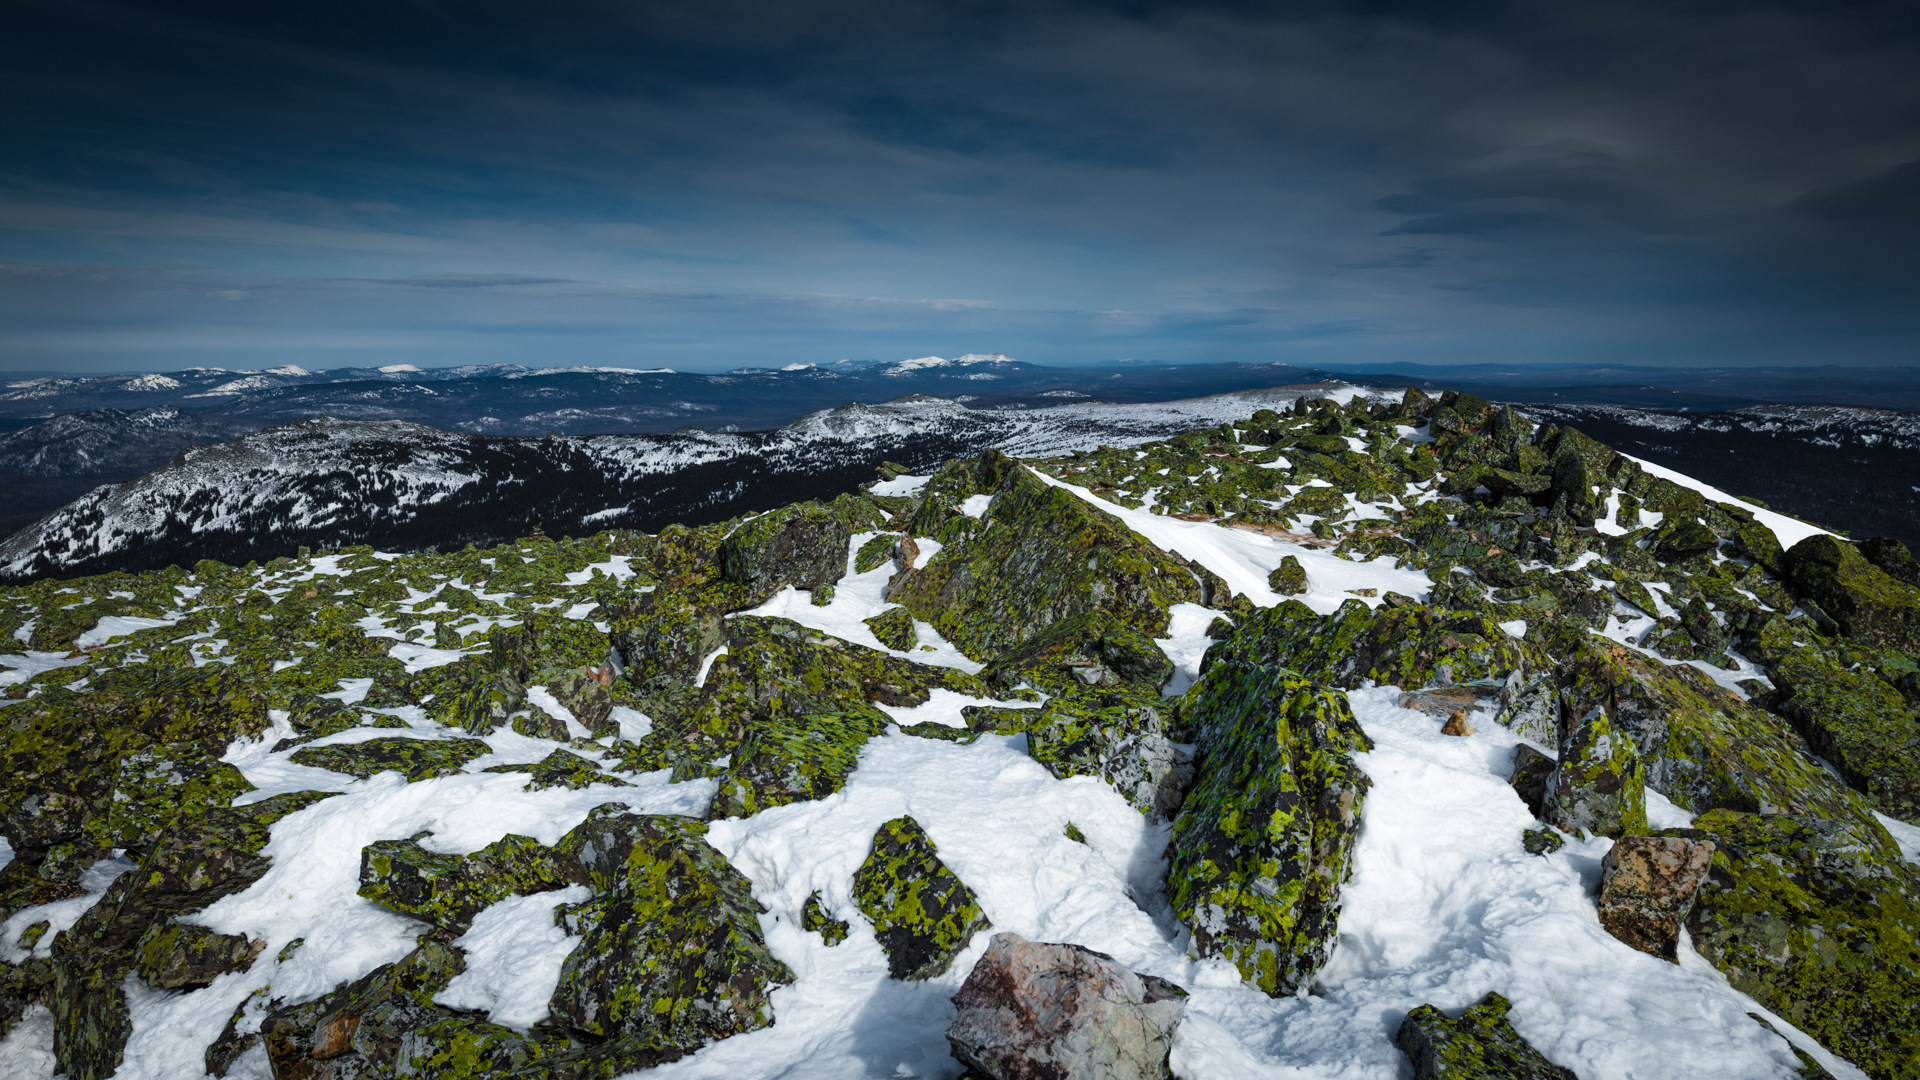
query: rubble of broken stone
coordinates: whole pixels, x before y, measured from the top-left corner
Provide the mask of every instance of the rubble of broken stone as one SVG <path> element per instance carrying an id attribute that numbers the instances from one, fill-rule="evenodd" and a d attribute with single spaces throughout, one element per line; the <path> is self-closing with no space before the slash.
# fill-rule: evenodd
<path id="1" fill-rule="evenodd" d="M 57 1067 L 74 1080 L 112 1076 L 131 1028 L 124 986 L 192 987 L 258 962 L 261 943 L 180 920 L 260 879 L 274 822 L 328 796 L 310 791 L 234 805 L 253 785 L 222 757 L 228 745 L 275 732 L 296 763 L 364 779 L 391 772 L 412 783 L 468 770 L 498 728 L 556 744 L 540 763 L 507 767 L 535 786 L 587 787 L 658 770 L 717 782 L 707 817 L 746 816 L 838 792 L 895 707 L 924 704 L 936 690 L 1040 704 L 1038 708 L 969 707 L 966 730 L 906 728 L 929 738 L 1024 733 L 1031 756 L 1056 776 L 1095 776 L 1172 826 L 1165 890 L 1198 955 L 1223 958 L 1268 995 L 1299 993 L 1329 958 L 1370 781 L 1355 759 L 1369 746 L 1343 691 L 1390 683 L 1439 719 L 1481 710 L 1528 739 L 1512 767 L 1514 788 L 1539 820 L 1526 849 L 1547 856 L 1570 834 L 1615 838 L 1595 916 L 1629 945 L 1672 961 L 1680 931 L 1734 986 L 1878 1079 L 1920 1077 L 1920 878 L 1875 815 L 1920 821 L 1920 568 L 1900 545 L 1815 534 L 1785 550 L 1752 512 L 1661 478 L 1572 429 L 1543 427 L 1469 395 L 1409 392 L 1398 402 L 1316 400 L 1140 447 L 1020 463 L 994 451 L 947 464 L 914 496 L 850 495 L 708 526 L 390 557 L 366 550 L 32 584 L 0 592 L 0 634 L 65 661 L 5 690 L 0 823 L 14 856 L 0 872 L 0 916 L 79 896 L 83 871 L 116 858 L 127 867 L 71 927 L 28 926 L 0 971 L 0 1033 L 36 1003 L 51 1010 Z M 776 1021 L 769 994 L 793 976 L 765 945 L 750 882 L 705 841 L 697 818 L 634 814 L 609 802 L 553 846 L 517 836 L 459 855 L 396 836 L 364 849 L 361 895 L 430 926 L 409 956 L 314 998 L 249 1000 L 206 1051 L 212 1074 L 261 1045 L 277 1077 L 602 1077 L 648 1067 Z M 1163 1075 L 1180 995 L 1084 951 L 999 935 L 956 999 L 955 1053 L 978 1075 L 1108 1075 L 1113 1061 L 1018 1028 L 1039 969 L 1118 995 L 1071 1022 L 1126 1031 L 1125 1075 Z M 1435 582 L 1424 602 L 1395 593 L 1321 615 L 1293 598 L 1259 608 L 1207 568 L 1157 546 L 1034 471 L 1127 507 L 1272 532 L 1354 559 L 1390 555 Z M 851 889 L 899 980 L 940 974 L 991 921 L 916 821 L 882 825 Z M 434 1002 L 465 964 L 454 941 L 488 903 L 569 886 L 588 891 L 554 916 L 581 940 L 563 970 L 546 1022 L 522 1032 Z M 1417 1009 L 1397 1031 L 1418 1076 L 1562 1076 L 1504 1024 L 1505 1002 L 1494 994 L 1459 1018 Z M 791 586 L 825 604 L 851 559 L 858 573 L 894 562 L 885 612 L 867 622 L 880 650 L 778 618 L 743 615 Z M 1167 698 L 1169 609 L 1191 602 L 1220 612 L 1197 683 Z M 347 731 L 399 727 L 370 708 L 411 704 L 461 736 L 323 741 Z M 413 670 L 371 624 L 396 623 L 459 659 Z M 976 662 L 979 674 L 915 662 L 923 626 Z M 1290 555 L 1267 582 L 1278 598 L 1304 594 L 1309 572 Z M 1647 789 L 1694 816 L 1686 829 L 1650 828 Z M 800 921 L 832 944 L 848 934 L 814 894 Z"/>

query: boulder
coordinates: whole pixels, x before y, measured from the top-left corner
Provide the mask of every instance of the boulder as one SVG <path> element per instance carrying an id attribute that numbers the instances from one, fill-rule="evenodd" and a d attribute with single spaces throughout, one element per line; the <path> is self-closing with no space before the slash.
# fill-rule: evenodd
<path id="1" fill-rule="evenodd" d="M 1785 555 L 1785 581 L 1796 599 L 1816 604 L 1850 637 L 1865 645 L 1920 653 L 1920 589 L 1900 581 L 1866 559 L 1854 544 L 1826 534 L 1815 534 L 1794 545 Z"/>
<path id="2" fill-rule="evenodd" d="M 1295 555 L 1285 555 L 1279 566 L 1269 574 L 1268 581 L 1269 588 L 1282 596 L 1291 596 L 1305 593 L 1308 587 L 1307 574 Z"/>
<path id="3" fill-rule="evenodd" d="M 836 946 L 847 938 L 851 928 L 850 924 L 844 920 L 834 918 L 827 910 L 821 899 L 820 892 L 811 893 L 802 910 L 802 925 L 804 929 L 819 933 L 827 947 Z"/>
<path id="4" fill-rule="evenodd" d="M 1510 784 L 1537 820 L 1544 817 L 1548 794 L 1553 782 L 1557 761 L 1532 745 L 1521 743 L 1515 750 L 1513 767 L 1510 776 Z"/>
<path id="5" fill-rule="evenodd" d="M 245 935 L 219 934 L 206 927 L 171 919 L 152 925 L 135 945 L 133 969 L 151 988 L 166 990 L 205 987 L 220 975 L 249 968 L 266 944 L 263 939 L 249 940 Z"/>
<path id="6" fill-rule="evenodd" d="M 732 760 L 721 776 L 707 816 L 711 819 L 748 816 L 788 803 L 824 798 L 839 790 L 856 767 L 859 754 L 868 739 L 886 730 L 886 716 L 872 711 L 760 720 L 754 724 L 732 754 Z"/>
<path id="7" fill-rule="evenodd" d="M 1074 945 L 1030 942 L 1013 933 L 997 933 L 953 999 L 957 1014 L 946 1031 L 954 1058 L 983 1080 L 1161 1080 L 1168 1076 L 1168 1055 L 1185 1007 L 1186 992 L 1166 980 L 1136 974 L 1103 954 Z"/>
<path id="8" fill-rule="evenodd" d="M 1815 752 L 1835 766 L 1851 788 L 1863 794 L 1880 812 L 1911 822 L 1920 822 L 1920 717 L 1899 690 L 1868 668 L 1851 668 L 1817 647 L 1783 649 L 1769 665 L 1777 690 L 1763 699 L 1769 708 L 1790 720 Z"/>
<path id="9" fill-rule="evenodd" d="M 903 980 L 922 980 L 943 974 L 976 933 L 992 926 L 972 892 L 938 857 L 936 846 L 914 818 L 902 817 L 886 822 L 876 831 L 870 853 L 853 877 L 853 895 L 857 906 L 873 926 L 875 935 L 887 956 L 890 977 Z"/>
<path id="10" fill-rule="evenodd" d="M 1894 579 L 1908 586 L 1920 588 L 1920 564 L 1902 542 L 1892 537 L 1869 538 L 1859 544 L 1860 553 L 1870 562 Z"/>
<path id="11" fill-rule="evenodd" d="M 614 703 L 611 666 L 602 666 L 572 668 L 546 682 L 546 690 L 596 739 L 620 734 L 618 724 L 610 719 Z"/>
<path id="12" fill-rule="evenodd" d="M 1412 1010 L 1397 1029 L 1395 1041 L 1412 1063 L 1414 1080 L 1578 1080 L 1574 1071 L 1551 1063 L 1512 1029 L 1506 1017 L 1512 1004 L 1498 993 L 1490 993 L 1455 1021 L 1430 1004 Z"/>
<path id="13" fill-rule="evenodd" d="M 1544 805 L 1543 820 L 1565 831 L 1617 837 L 1645 833 L 1648 827 L 1645 805 L 1645 777 L 1637 745 L 1631 737 L 1617 730 L 1603 709 L 1596 705 L 1581 720 L 1563 744 Z"/>
<path id="14" fill-rule="evenodd" d="M 1615 937 L 1638 950 L 1676 963 L 1679 930 L 1692 905 L 1695 893 L 1707 873 L 1714 847 L 1711 841 L 1697 841 L 1674 836 L 1629 836 L 1620 837 L 1604 858 L 1599 914 L 1602 926 Z"/>
<path id="15" fill-rule="evenodd" d="M 865 620 L 865 624 L 870 628 L 876 639 L 888 648 L 898 651 L 911 651 L 918 643 L 918 630 L 910 613 L 903 607 L 891 607 L 882 613 Z"/>
<path id="16" fill-rule="evenodd" d="M 410 782 L 460 774 L 466 762 L 493 752 L 487 743 L 474 739 L 431 740 L 407 737 L 388 737 L 352 743 L 302 747 L 289 756 L 294 763 L 344 773 L 365 779 L 385 771 L 402 772 Z"/>
<path id="17" fill-rule="evenodd" d="M 602 772 L 594 762 L 566 750 L 555 750 L 538 762 L 491 766 L 484 771 L 502 773 L 527 773 L 530 777 L 526 790 L 532 791 L 559 787 L 571 790 L 581 790 L 594 785 L 623 787 L 631 786 L 628 781 Z"/>
<path id="18" fill-rule="evenodd" d="M 751 895 L 751 883 L 705 840 L 704 823 L 675 815 L 629 815 L 616 805 L 599 808 L 555 846 L 558 853 L 577 859 L 595 888 L 605 893 L 578 911 L 580 943 L 567 957 L 549 1006 L 555 1018 L 591 1036 L 628 1046 L 635 1055 L 690 1052 L 708 1041 L 762 1028 L 774 1023 L 769 995 L 775 985 L 792 982 L 794 973 L 767 950 L 757 917 L 765 910 Z"/>
<path id="19" fill-rule="evenodd" d="M 1202 665 L 1203 673 L 1214 663 L 1232 660 L 1261 664 L 1279 664 L 1311 680 L 1342 688 L 1358 688 L 1368 681 L 1413 688 L 1458 685 L 1483 680 L 1501 681 L 1526 664 L 1522 645 L 1483 614 L 1418 606 L 1372 609 L 1358 599 L 1346 601 L 1336 612 L 1322 617 L 1295 599 L 1241 617 L 1232 637 L 1209 648 Z"/>
<path id="20" fill-rule="evenodd" d="M 1028 753 L 1058 779 L 1082 775 L 1104 778 L 1138 810 L 1170 819 L 1177 813 L 1193 780 L 1192 756 L 1167 738 L 1159 709 L 1145 704 L 1128 704 L 1117 698 L 1111 707 L 1102 702 L 1056 697 L 1045 705 L 1028 731 Z"/>
<path id="21" fill-rule="evenodd" d="M 749 607 L 764 602 L 788 585 L 807 591 L 835 583 L 846 573 L 852 531 L 847 522 L 817 502 L 801 503 L 752 518 L 735 529 L 720 545 L 720 559 L 727 579 L 747 588 Z"/>
<path id="22" fill-rule="evenodd" d="M 1103 612 L 1093 611 L 1058 620 L 997 658 L 981 674 L 990 685 L 1005 691 L 1026 682 L 1052 693 L 1078 693 L 1089 687 L 1104 689 L 1125 688 L 1155 695 L 1173 674 L 1173 664 L 1149 636 Z"/>
<path id="23" fill-rule="evenodd" d="M 1721 809 L 1699 815 L 1688 830 L 1669 830 L 1661 834 L 1714 842 L 1711 864 L 1686 923 L 1694 949 L 1728 977 L 1729 983 L 1878 1080 L 1920 1079 L 1920 874 L 1890 845 L 1863 845 L 1849 823 L 1788 814 L 1750 814 Z"/>
<path id="24" fill-rule="evenodd" d="M 143 846 L 167 824 L 182 814 L 195 814 L 206 807 L 230 805 L 235 797 L 254 790 L 237 768 L 218 759 L 218 754 L 197 741 L 148 747 L 121 757 L 116 770 L 111 803 L 101 827 L 89 830 L 99 842 L 118 847 Z"/>
<path id="25" fill-rule="evenodd" d="M 510 834 L 478 851 L 461 855 L 430 852 L 419 844 L 425 832 L 405 840 L 379 841 L 362 848 L 359 895 L 384 907 L 420 917 L 456 935 L 466 932 L 476 914 L 504 898 L 562 888 L 585 880 L 585 872 L 575 859 L 566 857 L 528 837 Z"/>
<path id="26" fill-rule="evenodd" d="M 1280 668 L 1234 661 L 1213 665 L 1184 698 L 1181 719 L 1197 744 L 1196 781 L 1176 821 L 1168 856 L 1168 893 L 1177 917 L 1193 931 L 1193 949 L 1200 957 L 1224 957 L 1268 995 L 1283 996 L 1308 983 L 1330 954 L 1337 930 L 1341 886 L 1348 877 L 1368 780 L 1352 756 L 1371 747 L 1342 694 Z"/>
<path id="27" fill-rule="evenodd" d="M 856 552 L 854 560 L 854 569 L 856 573 L 867 573 L 893 560 L 900 547 L 901 535 L 894 533 L 880 533 L 865 541 Z"/>

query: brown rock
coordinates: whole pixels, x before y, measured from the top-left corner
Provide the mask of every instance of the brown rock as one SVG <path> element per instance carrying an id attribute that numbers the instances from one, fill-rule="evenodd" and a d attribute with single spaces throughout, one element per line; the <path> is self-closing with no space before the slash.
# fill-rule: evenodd
<path id="1" fill-rule="evenodd" d="M 1476 731 L 1467 718 L 1467 713 L 1465 709 L 1454 711 L 1440 731 L 1445 735 L 1462 737 L 1471 735 Z"/>
<path id="2" fill-rule="evenodd" d="M 903 534 L 898 542 L 897 557 L 900 572 L 914 569 L 919 552 L 918 547 L 913 538 L 910 534 Z"/>
<path id="3" fill-rule="evenodd" d="M 1015 933 L 999 933 L 953 999 L 958 1011 L 947 1032 L 954 1056 L 979 1080 L 1161 1080 L 1168 1075 L 1168 1055 L 1185 1007 L 1186 992 L 1166 980 L 1136 974 L 1104 955 L 1075 945 L 1028 942 Z"/>
<path id="4" fill-rule="evenodd" d="M 1679 930 L 1708 871 L 1715 843 L 1677 837 L 1622 836 L 1603 860 L 1602 890 L 1599 905 L 1600 922 L 1612 935 L 1636 949 L 1675 962 Z"/>
<path id="5" fill-rule="evenodd" d="M 1401 693 L 1397 701 L 1398 706 L 1424 712 L 1437 718 L 1450 716 L 1457 711 L 1474 709 L 1485 699 L 1493 697 L 1499 692 L 1499 688 L 1470 685 L 1454 685 Z"/>

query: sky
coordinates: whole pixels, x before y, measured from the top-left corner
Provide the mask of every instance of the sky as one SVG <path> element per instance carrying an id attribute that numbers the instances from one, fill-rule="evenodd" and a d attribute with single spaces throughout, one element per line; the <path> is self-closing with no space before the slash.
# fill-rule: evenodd
<path id="1" fill-rule="evenodd" d="M 0 30 L 0 371 L 89 371 L 387 363 L 666 364 L 683 370 L 1000 351 L 1036 363 L 1267 361 L 1332 367 L 1370 363 L 1920 364 L 1920 5 L 1906 3 L 1124 3 L 697 0 L 685 3 L 293 0 L 146 4 L 11 0 Z"/>

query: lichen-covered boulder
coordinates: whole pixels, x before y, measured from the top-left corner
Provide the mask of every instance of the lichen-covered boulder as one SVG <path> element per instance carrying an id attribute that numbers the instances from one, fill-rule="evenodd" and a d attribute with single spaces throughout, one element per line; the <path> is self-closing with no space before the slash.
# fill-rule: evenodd
<path id="1" fill-rule="evenodd" d="M 1229 660 L 1282 665 L 1319 683 L 1356 689 L 1367 681 L 1410 688 L 1463 684 L 1478 680 L 1503 680 L 1526 663 L 1522 646 L 1486 616 L 1476 612 L 1438 610 L 1421 606 L 1372 609 L 1359 600 L 1349 600 L 1331 615 L 1321 616 L 1298 601 L 1290 600 L 1241 618 L 1232 637 L 1209 648 L 1201 669 Z"/>
<path id="2" fill-rule="evenodd" d="M 630 815 L 603 807 L 561 841 L 556 850 L 579 860 L 595 887 L 607 894 L 594 902 L 578 946 L 567 957 L 549 1007 L 556 1018 L 594 1037 L 652 1047 L 691 1051 L 707 1041 L 766 1027 L 773 1022 L 769 995 L 774 985 L 792 982 L 794 974 L 767 950 L 757 918 L 765 909 L 751 897 L 750 882 L 704 839 L 704 823 L 670 815 Z"/>
<path id="3" fill-rule="evenodd" d="M 1232 662 L 1214 665 L 1187 694 L 1181 717 L 1197 745 L 1196 782 L 1175 824 L 1168 869 L 1168 893 L 1176 914 L 1192 931 L 1196 954 L 1229 958 L 1246 978 L 1270 995 L 1282 996 L 1306 984 L 1329 956 L 1336 935 L 1341 885 L 1348 877 L 1368 780 L 1352 756 L 1371 747 L 1343 695 L 1279 667 Z"/>
<path id="4" fill-rule="evenodd" d="M 1857 548 L 1865 558 L 1897 581 L 1909 586 L 1920 588 L 1920 563 L 1906 546 L 1896 538 L 1883 536 L 1861 541 Z"/>
<path id="5" fill-rule="evenodd" d="M 396 771 L 405 775 L 410 782 L 460 774 L 467 763 L 492 751 L 487 744 L 475 739 L 451 739 L 435 740 L 404 737 L 388 737 L 352 743 L 302 747 L 289 756 L 294 763 L 344 773 L 365 779 L 385 771 Z"/>
<path id="6" fill-rule="evenodd" d="M 526 707 L 525 687 L 509 673 L 488 671 L 476 675 L 473 681 L 464 684 L 444 683 L 424 708 L 429 717 L 442 724 L 476 735 L 490 734 L 517 712 Z"/>
<path id="7" fill-rule="evenodd" d="M 860 751 L 868 739 L 885 731 L 886 717 L 876 711 L 763 720 L 755 723 L 733 753 L 731 762 L 721 777 L 709 810 L 709 818 L 743 817 L 789 803 L 824 798 L 840 789 L 856 766 Z"/>
<path id="8" fill-rule="evenodd" d="M 219 934 L 206 927 L 171 919 L 151 926 L 134 947 L 134 969 L 151 988 L 169 990 L 206 986 L 220 974 L 248 969 L 264 947 L 265 941 L 236 934 Z"/>
<path id="9" fill-rule="evenodd" d="M 1173 664 L 1149 636 L 1101 611 L 1073 615 L 1053 623 L 994 660 L 981 674 L 989 684 L 1005 691 L 1025 682 L 1053 693 L 1078 693 L 1089 687 L 1109 689 L 1122 687 L 1155 694 L 1173 674 Z"/>
<path id="10" fill-rule="evenodd" d="M 418 843 L 424 833 L 408 839 L 375 842 L 362 849 L 359 895 L 385 907 L 416 915 L 457 935 L 465 931 L 479 912 L 508 896 L 533 894 L 584 882 L 585 872 L 576 859 L 564 856 L 528 837 L 510 834 L 478 851 L 460 855 L 430 852 Z"/>
<path id="11" fill-rule="evenodd" d="M 844 920 L 834 918 L 822 902 L 820 894 L 817 890 L 809 896 L 802 909 L 802 925 L 804 929 L 821 934 L 824 943 L 829 947 L 836 946 L 845 940 L 851 929 L 850 924 Z"/>
<path id="12" fill-rule="evenodd" d="M 806 591 L 835 583 L 846 573 L 851 530 L 844 519 L 818 503 L 800 503 L 756 517 L 736 528 L 721 544 L 721 561 L 728 579 L 745 587 L 753 604 L 764 602 L 788 584 Z"/>
<path id="13" fill-rule="evenodd" d="M 936 846 L 913 817 L 901 817 L 884 823 L 875 834 L 869 855 L 853 877 L 853 893 L 856 904 L 874 927 L 875 935 L 887 955 L 890 977 L 904 980 L 927 979 L 944 973 L 977 932 L 992 926 L 970 889 L 938 858 Z"/>
<path id="14" fill-rule="evenodd" d="M 0 815 L 0 829 L 15 849 L 40 851 L 79 839 L 90 821 L 105 821 L 119 759 L 131 740 L 130 733 L 115 725 L 104 725 L 69 692 L 57 688 L 6 708 L 0 732 Z"/>
<path id="15" fill-rule="evenodd" d="M 1141 812 L 1171 818 L 1178 812 L 1194 776 L 1191 756 L 1167 738 L 1159 708 L 1116 698 L 1112 705 L 1087 699 L 1055 698 L 1048 702 L 1028 730 L 1028 753 L 1058 779 L 1081 775 L 1101 777 Z"/>
<path id="16" fill-rule="evenodd" d="M 1911 822 L 1920 822 L 1920 715 L 1895 687 L 1869 669 L 1852 669 L 1818 648 L 1788 648 L 1769 664 L 1777 690 L 1763 699 L 1769 708 L 1790 720 L 1818 755 L 1834 765 L 1852 788 L 1866 796 L 1882 813 Z"/>
<path id="17" fill-rule="evenodd" d="M 1490 993 L 1454 1021 L 1432 1005 L 1422 1005 L 1410 1012 L 1397 1030 L 1394 1042 L 1406 1053 L 1413 1066 L 1414 1080 L 1578 1080 L 1574 1071 L 1551 1063 L 1515 1032 L 1506 1019 L 1512 1003 L 1497 993 Z"/>
<path id="18" fill-rule="evenodd" d="M 333 1080 L 359 1076 L 394 1076 L 399 1047 L 406 1033 L 448 1012 L 433 1005 L 431 999 L 465 969 L 464 955 L 442 933 L 423 934 L 413 952 L 321 997 L 295 1005 L 274 1007 L 260 1024 L 260 1033 L 274 1077 L 307 1080 Z"/>
<path id="19" fill-rule="evenodd" d="M 1920 652 L 1920 589 L 1902 582 L 1867 560 L 1852 543 L 1826 534 L 1815 534 L 1789 548 L 1784 559 L 1786 583 L 1796 598 L 1817 604 L 1849 636 L 1866 645 Z"/>
<path id="20" fill-rule="evenodd" d="M 96 839 L 120 847 L 140 845 L 181 813 L 192 814 L 205 807 L 230 805 L 234 798 L 254 789 L 236 767 L 221 761 L 201 743 L 187 742 L 148 747 L 121 757 L 116 772 L 110 807 Z"/>
<path id="21" fill-rule="evenodd" d="M 1296 556 L 1290 554 L 1284 556 L 1279 566 L 1269 574 L 1268 585 L 1273 591 L 1284 596 L 1291 596 L 1306 593 L 1308 585 L 1306 572 Z"/>
<path id="22" fill-rule="evenodd" d="M 1781 814 L 1748 814 L 1716 809 L 1695 818 L 1692 828 L 1661 834 L 1714 842 L 1711 865 L 1686 923 L 1694 949 L 1726 975 L 1732 984 L 1878 1080 L 1913 1080 L 1920 1075 L 1920 875 L 1894 851 L 1876 850 L 1859 843 L 1847 823 Z"/>
<path id="23" fill-rule="evenodd" d="M 486 772 L 510 773 L 515 772 L 529 774 L 530 779 L 527 787 L 529 791 L 560 787 L 572 790 L 582 790 L 595 784 L 620 787 L 631 786 L 628 781 L 602 772 L 592 761 L 565 750 L 556 750 L 538 762 L 487 767 Z"/>
<path id="24" fill-rule="evenodd" d="M 1644 771 L 1635 740 L 1616 729 L 1604 710 L 1596 705 L 1577 724 L 1561 746 L 1561 752 L 1545 799 L 1543 819 L 1563 830 L 1616 837 L 1647 832 Z"/>
<path id="25" fill-rule="evenodd" d="M 946 1033 L 955 1058 L 982 1080 L 1161 1080 L 1168 1076 L 1168 1056 L 1185 1008 L 1186 992 L 1167 980 L 1136 974 L 1105 955 L 1076 945 L 1030 942 L 1013 933 L 997 933 L 953 999 L 957 1012 Z"/>
<path id="26" fill-rule="evenodd" d="M 237 808 L 215 807 L 173 820 L 153 839 L 139 867 L 115 880 L 98 902 L 52 945 L 52 981 L 47 995 L 54 1021 L 54 1050 L 57 1067 L 74 1080 L 104 1080 L 118 1069 L 131 1026 L 124 989 L 125 976 L 135 967 L 135 947 L 148 930 L 174 916 L 200 910 L 222 897 L 246 888 L 266 873 L 270 860 L 260 854 L 274 821 L 331 795 L 308 792 L 281 795 Z"/>
<path id="27" fill-rule="evenodd" d="M 1204 589 L 1191 571 L 1115 519 L 1068 492 L 1042 483 L 1022 464 L 991 450 L 974 461 L 953 462 L 930 482 L 922 515 L 914 517 L 913 532 L 936 537 L 944 546 L 938 557 L 893 577 L 887 594 L 970 656 L 984 660 L 1006 652 L 1056 621 L 1099 609 L 1125 624 L 1154 635 L 1164 633 L 1170 604 L 1204 601 Z M 938 493 L 949 474 L 967 476 L 967 486 L 993 496 L 987 515 L 979 521 L 937 506 Z"/>
<path id="28" fill-rule="evenodd" d="M 615 704 L 610 667 L 574 667 L 549 680 L 544 688 L 596 739 L 619 734 L 618 724 L 610 719 Z"/>
<path id="29" fill-rule="evenodd" d="M 865 623 L 881 643 L 887 647 L 899 651 L 911 651 L 918 643 L 918 630 L 910 613 L 903 607 L 891 607 L 880 614 L 867 619 Z"/>
<path id="30" fill-rule="evenodd" d="M 1713 843 L 1670 836 L 1629 836 L 1621 837 L 1603 858 L 1601 894 L 1598 907 L 1601 924 L 1615 937 L 1638 950 L 1676 963 L 1679 930 L 1692 905 L 1695 893 L 1706 874 L 1713 850 Z"/>
<path id="31" fill-rule="evenodd" d="M 881 533 L 870 538 L 859 547 L 854 557 L 854 570 L 858 573 L 867 573 L 893 560 L 900 546 L 901 535 L 894 533 Z"/>

